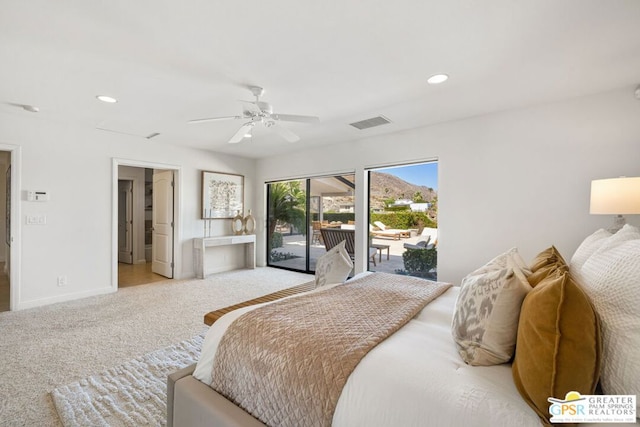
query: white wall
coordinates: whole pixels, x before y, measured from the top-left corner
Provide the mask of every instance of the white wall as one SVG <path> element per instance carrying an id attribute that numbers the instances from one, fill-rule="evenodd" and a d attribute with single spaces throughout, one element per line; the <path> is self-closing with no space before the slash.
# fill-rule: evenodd
<path id="1" fill-rule="evenodd" d="M 19 220 L 21 245 L 20 287 L 15 310 L 112 291 L 112 158 L 127 159 L 179 166 L 179 191 L 181 198 L 176 265 L 177 278 L 193 276 L 192 239 L 203 235 L 203 221 L 199 219 L 201 169 L 245 174 L 245 208 L 252 208 L 258 224 L 258 264 L 265 264 L 264 213 L 264 181 L 355 170 L 357 187 L 356 221 L 365 223 L 365 168 L 433 158 L 439 159 L 439 279 L 457 283 L 468 272 L 501 251 L 518 245 L 526 259 L 553 243 L 568 257 L 587 234 L 610 223 L 611 217 L 588 215 L 590 180 L 623 175 L 640 177 L 640 102 L 633 97 L 633 87 L 565 102 L 463 120 L 385 136 L 368 138 L 348 143 L 255 161 L 209 152 L 182 148 L 162 143 L 160 138 L 152 141 L 79 127 L 43 113 L 0 114 L 0 143 L 21 146 L 21 216 Z M 214 270 L 242 265 L 242 251 L 233 249 L 210 255 Z M 25 201 L 24 190 L 49 190 L 52 200 L 42 203 Z M 213 220 L 213 235 L 229 234 L 229 220 Z M 25 215 L 46 214 L 47 225 L 25 225 Z M 55 278 L 67 275 L 68 285 L 58 288 Z M 359 253 L 357 267 L 364 270 L 366 262 Z M 634 215 L 629 221 L 640 225 L 640 217 Z M 366 230 L 356 239 L 364 243 Z"/>
<path id="2" fill-rule="evenodd" d="M 439 279 L 458 284 L 463 276 L 502 251 L 517 245 L 526 260 L 553 243 L 569 259 L 583 238 L 598 228 L 609 226 L 612 217 L 589 215 L 590 180 L 621 176 L 640 176 L 640 105 L 631 87 L 560 103 L 477 117 L 394 134 L 338 144 L 331 149 L 315 149 L 259 160 L 257 182 L 327 173 L 356 171 L 356 222 L 366 223 L 365 201 L 366 197 L 365 168 L 417 160 L 439 159 Z M 256 192 L 255 209 L 263 228 L 265 199 L 264 188 Z M 265 239 L 259 235 L 258 264 L 265 264 Z M 358 272 L 366 268 L 366 259 L 359 253 L 355 261 Z M 356 241 L 359 246 L 364 242 L 366 229 L 361 229 Z M 627 218 L 631 223 L 640 224 L 640 215 Z"/>
<path id="3" fill-rule="evenodd" d="M 97 294 L 116 291 L 112 286 L 112 158 L 151 162 L 180 166 L 179 192 L 182 197 L 177 235 L 176 276 L 182 278 L 193 276 L 192 239 L 203 235 L 203 222 L 200 218 L 201 170 L 225 171 L 245 175 L 245 200 L 254 200 L 254 161 L 205 151 L 181 148 L 162 143 L 160 137 L 151 141 L 72 125 L 44 111 L 37 114 L 0 114 L 0 143 L 21 146 L 21 218 L 14 219 L 20 222 L 21 260 L 19 297 L 13 309 L 20 309 Z M 24 190 L 47 190 L 52 198 L 47 202 L 26 202 Z M 25 225 L 25 215 L 46 214 L 47 225 Z M 229 220 L 213 221 L 213 235 L 229 234 Z M 235 251 L 230 251 L 220 262 L 231 268 L 242 263 Z M 57 286 L 57 276 L 67 276 L 68 285 L 61 287 Z"/>

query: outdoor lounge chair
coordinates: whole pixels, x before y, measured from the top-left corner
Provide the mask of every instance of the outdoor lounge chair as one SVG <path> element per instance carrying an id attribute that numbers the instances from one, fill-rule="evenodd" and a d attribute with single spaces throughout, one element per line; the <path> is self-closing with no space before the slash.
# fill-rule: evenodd
<path id="1" fill-rule="evenodd" d="M 374 224 L 381 230 L 385 232 L 391 233 L 392 232 L 399 234 L 400 237 L 411 237 L 411 233 L 410 230 L 402 229 L 392 229 L 388 227 L 383 223 L 380 221 L 375 221 Z"/>
<path id="2" fill-rule="evenodd" d="M 400 233 L 399 233 L 395 231 L 384 231 L 377 229 L 372 225 L 370 223 L 369 230 L 370 234 L 374 237 L 387 237 L 391 238 L 395 240 L 400 240 Z"/>
<path id="3" fill-rule="evenodd" d="M 429 238 L 428 236 L 426 240 L 421 240 L 414 244 L 410 243 L 404 243 L 403 246 L 406 249 L 425 249 L 429 246 L 433 247 L 433 245 L 429 245 L 430 236 Z"/>
<path id="4" fill-rule="evenodd" d="M 320 230 L 327 252 L 329 250 L 344 240 L 345 242 L 345 249 L 353 261 L 355 257 L 355 230 L 351 229 L 325 228 L 321 228 Z M 377 248 L 368 248 L 368 256 L 372 261 L 375 267 L 376 265 L 375 256 L 377 252 Z"/>
<path id="5" fill-rule="evenodd" d="M 403 245 L 405 249 L 429 249 L 434 248 L 437 244 L 438 236 L 437 238 L 438 232 L 437 228 L 430 228 L 424 227 L 419 235 L 425 238 L 414 244 L 406 243 Z"/>

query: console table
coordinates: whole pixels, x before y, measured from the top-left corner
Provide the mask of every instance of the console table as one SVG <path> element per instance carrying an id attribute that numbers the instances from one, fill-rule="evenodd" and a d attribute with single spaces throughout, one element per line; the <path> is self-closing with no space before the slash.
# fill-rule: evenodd
<path id="1" fill-rule="evenodd" d="M 256 235 L 234 235 L 232 236 L 225 236 L 202 238 L 194 238 L 193 242 L 194 254 L 194 267 L 196 278 L 204 279 L 205 272 L 205 254 L 206 248 L 241 244 L 245 245 L 245 256 L 246 268 L 254 269 L 256 265 L 255 256 L 255 249 Z"/>

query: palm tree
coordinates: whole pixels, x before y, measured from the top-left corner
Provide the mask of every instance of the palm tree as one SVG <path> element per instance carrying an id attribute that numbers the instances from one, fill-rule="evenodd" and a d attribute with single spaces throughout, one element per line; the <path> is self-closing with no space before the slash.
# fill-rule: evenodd
<path id="1" fill-rule="evenodd" d="M 412 200 L 416 203 L 424 203 L 425 201 L 423 196 L 421 192 L 420 191 L 416 191 L 413 196 Z"/>
<path id="2" fill-rule="evenodd" d="M 268 225 L 269 229 L 268 248 L 268 252 L 270 255 L 276 226 L 278 222 L 290 224 L 298 229 L 305 230 L 305 220 L 306 192 L 300 188 L 301 181 L 287 181 L 274 183 L 269 185 L 269 212 Z"/>

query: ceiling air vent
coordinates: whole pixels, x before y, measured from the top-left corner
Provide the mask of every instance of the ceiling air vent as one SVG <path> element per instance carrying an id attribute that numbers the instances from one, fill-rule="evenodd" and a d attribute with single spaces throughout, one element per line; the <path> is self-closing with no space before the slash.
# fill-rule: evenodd
<path id="1" fill-rule="evenodd" d="M 352 123 L 350 125 L 360 130 L 362 130 L 382 125 L 387 124 L 392 122 L 384 116 L 378 116 L 372 118 Z"/>

